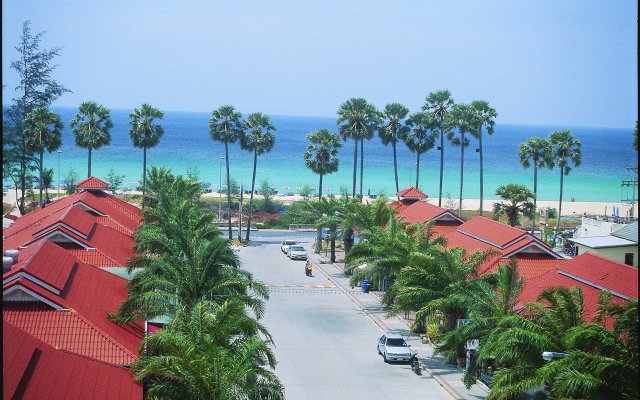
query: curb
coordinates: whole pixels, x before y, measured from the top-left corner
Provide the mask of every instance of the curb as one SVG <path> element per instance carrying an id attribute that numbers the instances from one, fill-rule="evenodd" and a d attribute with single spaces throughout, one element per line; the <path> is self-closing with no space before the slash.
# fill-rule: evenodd
<path id="1" fill-rule="evenodd" d="M 376 315 L 367 310 L 363 304 L 343 287 L 320 266 L 323 264 L 312 261 L 315 267 L 333 283 L 337 287 L 345 294 L 368 316 L 385 332 L 389 331 L 389 329 L 384 322 Z M 464 398 L 450 383 L 427 367 L 422 368 L 455 400 L 464 400 Z M 410 324 L 403 318 L 398 316 L 401 321 L 410 328 Z M 369 294 L 379 299 L 377 295 L 370 293 Z M 340 270 L 341 269 L 332 264 L 335 267 Z"/>

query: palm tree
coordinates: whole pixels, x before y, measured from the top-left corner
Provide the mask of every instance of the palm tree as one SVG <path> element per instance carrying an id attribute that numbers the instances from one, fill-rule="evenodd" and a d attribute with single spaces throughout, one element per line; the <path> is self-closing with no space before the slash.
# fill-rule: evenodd
<path id="1" fill-rule="evenodd" d="M 537 213 L 537 175 L 539 167 L 545 167 L 552 169 L 554 164 L 552 155 L 553 149 L 549 141 L 548 141 L 543 138 L 533 137 L 520 145 L 519 152 L 519 157 L 521 165 L 525 168 L 528 168 L 533 162 L 534 176 L 534 213 Z M 532 236 L 535 229 L 536 215 L 534 214 L 531 232 Z"/>
<path id="2" fill-rule="evenodd" d="M 431 114 L 424 112 L 418 112 L 410 115 L 407 120 L 408 132 L 402 137 L 409 150 L 417 154 L 416 169 L 416 180 L 415 187 L 419 189 L 420 155 L 433 148 L 435 144 L 435 139 L 437 135 L 437 131 L 435 129 L 437 126 L 436 121 Z"/>
<path id="3" fill-rule="evenodd" d="M 303 155 L 307 168 L 311 169 L 314 173 L 319 174 L 319 187 L 318 198 L 322 199 L 323 175 L 330 174 L 338 171 L 339 163 L 337 156 L 338 150 L 342 145 L 340 141 L 340 137 L 326 129 L 322 129 L 308 134 L 306 139 L 310 142 L 304 155 Z"/>
<path id="4" fill-rule="evenodd" d="M 558 214 L 557 222 L 551 247 L 555 247 L 556 240 L 560 225 L 562 204 L 563 186 L 563 182 L 564 176 L 569 174 L 572 169 L 570 162 L 574 167 L 578 167 L 581 163 L 581 142 L 573 137 L 569 129 L 561 131 L 555 131 L 550 134 L 549 140 L 553 148 L 553 155 L 555 163 L 560 169 L 560 190 Z"/>
<path id="5" fill-rule="evenodd" d="M 363 98 L 352 98 L 342 104 L 337 112 L 338 116 L 337 121 L 339 132 L 343 140 L 353 139 L 355 144 L 354 153 L 354 162 L 353 179 L 352 196 L 355 196 L 356 188 L 357 154 L 358 152 L 358 141 L 360 141 L 362 153 L 363 149 L 363 140 L 372 138 L 380 119 L 379 113 L 374 106 L 369 103 Z M 360 178 L 360 195 L 362 195 L 363 163 L 363 153 L 361 155 Z"/>
<path id="6" fill-rule="evenodd" d="M 482 135 L 482 130 L 483 126 L 487 126 L 487 133 L 491 136 L 494 130 L 495 120 L 497 116 L 496 110 L 489 106 L 489 102 L 482 100 L 476 100 L 471 103 L 471 107 L 476 114 L 476 118 L 478 125 L 477 129 L 471 133 L 479 140 L 480 173 L 480 215 L 483 215 L 483 158 Z"/>
<path id="7" fill-rule="evenodd" d="M 517 267 L 517 259 L 513 256 L 507 264 L 500 265 L 497 272 L 483 277 L 472 283 L 469 290 L 462 293 L 461 302 L 469 306 L 467 317 L 470 321 L 444 334 L 437 344 L 437 352 L 445 354 L 445 358 L 450 359 L 455 358 L 460 348 L 466 347 L 467 341 L 478 340 L 479 347 L 483 345 L 483 339 L 495 329 L 500 320 L 517 314 L 515 307 L 524 285 L 524 279 L 519 275 Z M 464 381 L 468 388 L 475 383 L 478 368 L 481 364 L 478 357 L 473 357 L 464 377 Z"/>
<path id="8" fill-rule="evenodd" d="M 31 152 L 37 152 L 39 155 L 39 201 L 40 207 L 44 206 L 42 193 L 43 187 L 43 155 L 45 150 L 50 153 L 58 149 L 62 143 L 62 131 L 64 126 L 59 115 L 50 111 L 45 108 L 37 108 L 26 115 L 24 123 L 24 134 L 26 138 L 27 150 Z"/>
<path id="9" fill-rule="evenodd" d="M 525 185 L 519 184 L 508 184 L 506 185 L 501 185 L 496 189 L 496 194 L 509 203 L 494 203 L 493 211 L 494 213 L 493 219 L 498 220 L 503 214 L 507 214 L 508 224 L 515 227 L 519 222 L 519 214 L 522 213 L 523 215 L 533 219 L 535 218 L 535 207 L 531 200 L 535 198 L 535 194 L 528 189 Z"/>
<path id="10" fill-rule="evenodd" d="M 398 103 L 391 103 L 386 105 L 383 114 L 384 122 L 378 129 L 378 134 L 383 144 L 387 145 L 391 142 L 393 153 L 396 192 L 399 192 L 397 165 L 396 144 L 407 133 L 408 129 L 404 121 L 409 112 L 408 108 Z"/>
<path id="11" fill-rule="evenodd" d="M 110 111 L 107 108 L 92 101 L 81 103 L 78 114 L 71 120 L 70 125 L 75 136 L 75 141 L 77 146 L 83 148 L 88 148 L 88 172 L 87 177 L 91 177 L 91 171 L 92 151 L 110 143 L 111 137 L 109 132 L 113 125 L 110 115 Z"/>
<path id="12" fill-rule="evenodd" d="M 225 156 L 227 181 L 228 223 L 228 239 L 232 240 L 231 221 L 231 181 L 229 169 L 229 164 L 228 143 L 234 143 L 241 136 L 243 132 L 241 120 L 241 113 L 235 110 L 234 106 L 228 105 L 223 105 L 213 112 L 209 122 L 210 135 L 212 140 L 224 143 L 225 147 Z"/>
<path id="13" fill-rule="evenodd" d="M 146 175 L 147 153 L 147 148 L 152 148 L 156 146 L 164 133 L 164 129 L 158 124 L 154 123 L 156 119 L 162 119 L 164 115 L 161 111 L 144 102 L 140 108 L 136 108 L 130 116 L 130 127 L 129 134 L 135 147 L 143 149 L 143 200 L 142 205 L 144 208 L 144 195 L 146 187 Z"/>
<path id="14" fill-rule="evenodd" d="M 476 115 L 471 106 L 466 104 L 455 104 L 447 116 L 444 123 L 445 128 L 448 132 L 447 133 L 448 140 L 455 146 L 460 146 L 461 150 L 460 163 L 460 195 L 458 216 L 461 216 L 463 187 L 464 159 L 464 148 L 469 146 L 469 141 L 465 134 L 468 133 L 473 133 L 479 124 L 475 121 Z M 453 130 L 457 130 L 458 136 L 456 137 Z"/>
<path id="15" fill-rule="evenodd" d="M 438 205 L 442 206 L 443 165 L 444 155 L 444 133 L 443 129 L 444 121 L 454 103 L 449 90 L 443 90 L 441 91 L 431 92 L 426 98 L 425 103 L 422 108 L 423 111 L 430 112 L 436 118 L 440 132 L 440 145 L 438 149 L 440 152 L 440 174 L 439 197 Z"/>
<path id="16" fill-rule="evenodd" d="M 210 399 L 284 399 L 284 388 L 273 371 L 277 362 L 271 348 L 272 340 L 265 328 L 246 315 L 243 304 L 229 299 L 222 304 L 205 301 L 198 303 L 192 311 L 180 310 L 176 317 L 163 331 L 147 336 L 141 345 L 141 356 L 132 367 L 135 380 L 148 384 L 147 396 L 151 398 Z M 259 334 L 267 337 L 262 339 Z"/>
<path id="17" fill-rule="evenodd" d="M 52 188 L 53 186 L 54 172 L 53 168 L 45 168 L 43 171 L 43 185 L 45 192 L 45 196 L 47 203 L 49 200 L 49 196 L 48 189 Z"/>
<path id="18" fill-rule="evenodd" d="M 272 132 L 276 129 L 274 125 L 270 123 L 269 117 L 261 113 L 254 113 L 249 115 L 242 125 L 245 129 L 249 130 L 249 133 L 243 131 L 240 137 L 240 144 L 242 149 L 254 152 L 254 158 L 252 180 L 249 208 L 248 222 L 245 241 L 249 241 L 250 237 L 250 227 L 251 225 L 253 200 L 257 163 L 257 157 L 271 151 L 275 143 L 275 138 Z"/>

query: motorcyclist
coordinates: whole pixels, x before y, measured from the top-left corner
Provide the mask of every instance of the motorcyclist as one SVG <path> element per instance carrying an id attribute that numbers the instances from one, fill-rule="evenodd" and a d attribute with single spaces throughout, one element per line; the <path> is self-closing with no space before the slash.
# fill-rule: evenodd
<path id="1" fill-rule="evenodd" d="M 305 267 L 305 273 L 307 276 L 311 276 L 312 272 L 312 266 L 309 259 L 308 258 Z"/>
<path id="2" fill-rule="evenodd" d="M 411 349 L 412 356 L 411 354 L 410 364 L 413 370 L 417 372 L 420 370 L 420 364 L 419 360 L 417 356 L 417 350 L 413 349 Z"/>

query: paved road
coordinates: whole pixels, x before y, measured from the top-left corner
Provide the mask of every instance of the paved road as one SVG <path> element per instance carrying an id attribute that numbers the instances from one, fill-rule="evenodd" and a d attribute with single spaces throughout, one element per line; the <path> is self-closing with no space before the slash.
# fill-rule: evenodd
<path id="1" fill-rule="evenodd" d="M 416 376 L 407 364 L 385 364 L 375 349 L 377 339 L 383 332 L 365 313 L 323 275 L 316 270 L 312 278 L 304 276 L 304 261 L 292 261 L 280 252 L 279 245 L 271 238 L 262 239 L 255 237 L 252 245 L 241 249 L 239 254 L 245 268 L 253 273 L 255 277 L 270 286 L 270 296 L 263 321 L 274 338 L 276 355 L 278 362 L 276 372 L 285 387 L 287 398 L 296 400 L 385 399 L 414 399 L 418 398 L 447 399 L 452 398 L 435 382 L 426 376 Z M 354 296 L 369 296 L 354 290 Z M 304 246 L 309 250 L 312 244 L 310 239 Z"/>

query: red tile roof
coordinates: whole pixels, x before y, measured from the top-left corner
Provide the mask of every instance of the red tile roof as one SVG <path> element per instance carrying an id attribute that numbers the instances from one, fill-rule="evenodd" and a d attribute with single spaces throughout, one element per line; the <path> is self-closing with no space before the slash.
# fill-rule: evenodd
<path id="1" fill-rule="evenodd" d="M 638 269 L 634 267 L 594 254 L 588 252 L 580 255 L 562 265 L 559 269 L 559 273 L 565 275 L 581 280 L 590 285 L 605 288 L 612 292 L 636 299 L 638 299 Z"/>
<path id="2" fill-rule="evenodd" d="M 109 184 L 97 178 L 93 177 L 89 177 L 77 183 L 76 188 L 79 189 L 105 189 L 109 187 Z"/>
<path id="3" fill-rule="evenodd" d="M 133 380 L 130 370 L 90 359 L 55 348 L 41 341 L 7 322 L 3 320 L 3 399 L 19 398 L 29 400 L 49 399 L 53 400 L 66 399 L 106 399 L 127 400 L 142 399 L 143 389 L 141 385 Z"/>
<path id="4" fill-rule="evenodd" d="M 122 346 L 80 315 L 74 310 L 56 310 L 42 303 L 34 302 L 5 302 L 3 306 L 3 319 L 33 336 L 54 347 L 101 361 L 116 365 L 130 365 L 137 359 L 136 355 Z"/>
<path id="5" fill-rule="evenodd" d="M 476 216 L 459 227 L 459 230 L 473 236 L 479 237 L 497 247 L 502 248 L 521 237 L 528 234 L 526 231 L 504 224 L 482 216 Z"/>
<path id="6" fill-rule="evenodd" d="M 31 251 L 31 256 L 27 256 L 14 267 L 24 274 L 20 275 L 12 270 L 3 276 L 3 292 L 5 296 L 5 306 L 11 297 L 5 295 L 18 288 L 22 288 L 44 299 L 51 305 L 60 308 L 73 310 L 107 338 L 112 340 L 131 354 L 135 354 L 143 336 L 143 326 L 139 324 L 132 326 L 118 326 L 107 319 L 107 313 L 116 311 L 121 302 L 127 298 L 126 280 L 94 266 L 78 261 L 56 244 L 44 240 L 30 248 L 21 251 L 21 253 Z M 62 291 L 58 294 L 42 284 L 51 286 L 59 285 L 60 275 L 50 270 L 58 268 L 65 269 L 72 262 L 74 266 L 68 275 Z M 72 331 L 65 331 L 69 335 L 67 340 L 75 340 Z M 55 265 L 48 260 L 57 260 Z M 34 319 L 24 319 L 34 323 Z M 62 329 L 59 327 L 49 327 L 53 329 Z M 32 331 L 25 326 L 25 330 Z M 93 352 L 100 351 L 93 348 Z M 121 357 L 116 354 L 112 357 Z M 43 263 L 38 266 L 36 262 Z"/>
<path id="7" fill-rule="evenodd" d="M 565 259 L 550 259 L 546 256 L 531 254 L 522 254 L 517 256 L 516 255 L 519 275 L 526 280 L 534 278 L 567 264 Z M 510 261 L 507 259 L 501 259 L 500 261 L 485 269 L 482 273 L 492 273 L 497 271 L 500 265 L 506 264 Z"/>
<path id="8" fill-rule="evenodd" d="M 421 223 L 430 221 L 446 213 L 451 213 L 447 209 L 433 205 L 424 201 L 416 201 L 402 209 L 398 214 L 403 220 L 404 222 L 411 223 Z"/>
<path id="9" fill-rule="evenodd" d="M 435 221 L 437 222 L 433 225 L 432 230 L 435 234 L 441 235 L 445 235 L 450 232 L 455 230 L 460 224 L 456 222 L 452 221 Z"/>
<path id="10" fill-rule="evenodd" d="M 519 298 L 516 308 L 522 308 L 526 302 L 536 301 L 537 298 L 542 291 L 549 288 L 563 286 L 569 288 L 577 287 L 581 289 L 583 296 L 583 316 L 586 321 L 591 321 L 595 315 L 600 294 L 600 290 L 591 286 L 566 276 L 560 274 L 554 269 L 543 274 L 537 277 L 525 280 L 524 288 Z M 612 300 L 623 305 L 625 301 L 612 295 Z M 607 326 L 611 326 L 611 321 L 609 321 Z"/>
<path id="11" fill-rule="evenodd" d="M 413 187 L 408 188 L 396 193 L 399 197 L 404 198 L 428 198 L 428 195 L 421 191 Z"/>

